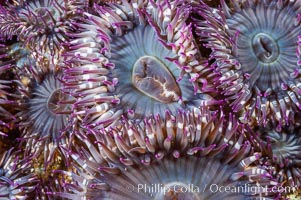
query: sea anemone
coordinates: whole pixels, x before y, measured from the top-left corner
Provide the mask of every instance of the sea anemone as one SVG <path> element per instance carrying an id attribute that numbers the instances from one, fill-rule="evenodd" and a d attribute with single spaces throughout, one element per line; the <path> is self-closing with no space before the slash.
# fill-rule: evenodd
<path id="1" fill-rule="evenodd" d="M 49 54 L 55 64 L 57 57 L 62 49 L 62 43 L 67 41 L 66 31 L 71 26 L 71 22 L 79 13 L 79 11 L 84 5 L 83 1 L 77 0 L 32 0 L 26 1 L 20 0 L 17 5 L 11 4 L 0 7 L 0 27 L 1 33 L 4 38 L 12 38 L 12 36 L 16 36 L 30 48 L 35 51 L 43 55 Z"/>
<path id="2" fill-rule="evenodd" d="M 193 37 L 190 24 L 184 22 L 188 18 L 189 10 L 182 1 L 171 1 L 161 0 L 156 2 L 150 1 L 122 1 L 121 5 L 112 3 L 102 6 L 94 5 L 95 14 L 84 13 L 85 17 L 82 21 L 74 25 L 77 29 L 77 33 L 69 33 L 72 37 L 76 38 L 69 43 L 66 57 L 70 62 L 71 67 L 66 69 L 64 79 L 66 83 L 66 89 L 78 99 L 75 104 L 76 112 L 84 125 L 89 128 L 99 129 L 115 124 L 122 115 L 140 120 L 147 116 L 158 114 L 164 115 L 165 109 L 175 114 L 178 109 L 187 109 L 192 106 L 198 106 L 202 104 L 209 104 L 213 102 L 212 98 L 198 92 L 198 81 L 203 81 L 205 89 L 206 81 L 200 78 L 199 71 L 206 71 L 206 62 L 201 59 Z"/>
<path id="3" fill-rule="evenodd" d="M 278 193 L 273 193 L 270 189 L 277 186 L 277 182 L 264 169 L 249 166 L 261 157 L 259 153 L 250 153 L 251 148 L 250 143 L 245 141 L 242 133 L 242 129 L 233 116 L 226 117 L 221 113 L 211 112 L 204 108 L 200 110 L 196 109 L 192 112 L 180 112 L 174 117 L 170 112 L 166 112 L 164 119 L 158 115 L 144 120 L 144 124 L 140 126 L 136 125 L 130 121 L 124 120 L 121 128 L 113 128 L 109 131 L 93 132 L 89 134 L 83 133 L 77 133 L 80 142 L 76 144 L 73 150 L 67 150 L 69 154 L 78 165 L 78 170 L 74 172 L 56 171 L 53 172 L 69 176 L 71 180 L 63 183 L 66 192 L 58 192 L 52 191 L 47 194 L 73 199 L 194 199 L 257 199 L 265 197 L 276 197 Z M 223 188 L 228 187 L 233 189 L 232 192 L 216 191 L 216 187 Z M 244 168 L 242 172 L 240 167 Z"/>
<path id="4" fill-rule="evenodd" d="M 301 148 L 301 130 L 300 125 L 295 124 L 290 126 L 281 127 L 275 127 L 270 124 L 266 127 L 256 127 L 253 129 L 249 128 L 248 132 L 250 135 L 250 141 L 254 142 L 254 146 L 256 150 L 261 152 L 262 156 L 260 160 L 261 163 L 267 166 L 268 170 L 269 170 L 276 175 L 279 182 L 283 183 L 283 185 L 288 186 L 292 189 L 301 189 L 301 158 L 300 154 Z M 288 191 L 292 194 L 293 190 Z"/>
<path id="5" fill-rule="evenodd" d="M 211 8 L 202 2 L 195 8 L 200 17 L 195 20 L 196 32 L 202 42 L 205 42 L 205 46 L 212 50 L 211 57 L 214 63 L 216 73 L 220 74 L 220 77 L 216 84 L 221 91 L 223 98 L 230 103 L 234 112 L 243 111 L 243 116 L 241 119 L 246 122 L 252 117 L 256 118 L 259 124 L 265 125 L 269 120 L 279 122 L 279 124 L 285 123 L 289 123 L 295 113 L 301 109 L 300 98 L 300 78 L 301 30 L 300 26 L 301 14 L 301 0 L 294 1 L 284 0 L 279 1 L 275 0 L 261 1 L 257 0 L 239 1 L 229 0 L 232 6 L 228 7 L 225 1 L 221 0 L 221 9 Z"/>
<path id="6" fill-rule="evenodd" d="M 32 194 L 35 188 L 38 183 L 38 179 L 31 173 L 30 157 L 26 158 L 20 159 L 18 154 L 21 152 L 13 152 L 13 148 L 4 153 L 1 157 L 0 162 L 0 198 L 4 200 L 8 200 L 12 199 L 21 200 L 28 199 Z"/>
<path id="7" fill-rule="evenodd" d="M 64 93 L 61 79 L 62 73 L 60 70 L 54 71 L 49 69 L 47 62 L 43 63 L 37 62 L 36 66 L 32 66 L 17 70 L 17 73 L 19 78 L 18 82 L 17 90 L 19 97 L 19 99 L 15 101 L 16 105 L 19 110 L 15 116 L 16 118 L 15 123 L 23 132 L 21 140 L 26 142 L 26 148 L 28 151 L 37 152 L 37 148 L 51 156 L 59 144 L 65 144 L 64 136 L 68 133 L 69 127 L 69 118 L 72 111 L 72 104 L 73 102 L 72 97 Z M 49 161 L 52 158 L 45 156 L 45 159 Z"/>

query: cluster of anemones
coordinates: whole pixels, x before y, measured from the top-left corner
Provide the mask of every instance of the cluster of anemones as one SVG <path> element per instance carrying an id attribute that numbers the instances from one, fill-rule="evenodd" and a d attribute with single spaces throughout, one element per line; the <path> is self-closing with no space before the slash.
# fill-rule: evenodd
<path id="1" fill-rule="evenodd" d="M 299 195 L 301 190 L 301 141 L 300 136 L 301 84 L 300 80 L 301 52 L 301 0 L 232 0 L 228 1 L 186 0 L 23 0 L 19 1 L 11 0 L 0 4 L 0 199 L 190 199 L 281 199 Z"/>
<path id="2" fill-rule="evenodd" d="M 261 158 L 260 153 L 252 152 L 250 143 L 244 139 L 244 130 L 237 122 L 233 115 L 226 116 L 222 113 L 212 112 L 205 108 L 196 109 L 191 112 L 180 112 L 174 117 L 169 111 L 163 116 L 158 115 L 144 120 L 139 126 L 133 121 L 124 120 L 121 127 L 96 132 L 92 130 L 79 131 L 76 138 L 82 143 L 81 147 L 76 146 L 72 149 L 70 154 L 76 167 L 75 172 L 57 170 L 53 172 L 70 177 L 71 181 L 65 178 L 62 184 L 67 185 L 65 192 L 47 192 L 50 194 L 71 199 L 98 199 L 103 198 L 116 199 L 218 199 L 222 198 L 241 199 L 262 198 L 269 199 L 276 198 L 279 194 L 273 192 L 272 188 L 281 185 L 265 168 L 255 163 Z M 222 188 L 227 187 L 232 188 L 232 193 L 221 190 L 216 190 L 216 186 Z M 254 190 L 236 190 L 245 187 Z"/>

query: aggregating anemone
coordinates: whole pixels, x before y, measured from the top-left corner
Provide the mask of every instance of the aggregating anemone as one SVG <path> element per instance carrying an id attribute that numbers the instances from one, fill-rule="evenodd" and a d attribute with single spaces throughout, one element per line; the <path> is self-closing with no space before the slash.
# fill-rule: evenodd
<path id="1" fill-rule="evenodd" d="M 60 143 L 63 146 L 66 142 L 64 138 L 69 131 L 68 129 L 73 99 L 69 95 L 64 93 L 61 80 L 62 72 L 59 70 L 55 71 L 49 68 L 47 64 L 48 62 L 36 62 L 36 66 L 27 67 L 18 70 L 17 92 L 15 95 L 19 97 L 15 102 L 18 111 L 15 115 L 14 125 L 22 130 L 22 136 L 21 141 L 26 141 L 26 147 L 27 151 L 33 151 L 31 152 L 41 151 L 45 152 L 45 165 L 47 160 L 47 163 Z"/>
<path id="2" fill-rule="evenodd" d="M 255 117 L 258 123 L 265 125 L 269 121 L 275 121 L 280 123 L 287 123 L 294 118 L 294 114 L 300 110 L 300 39 L 301 32 L 300 25 L 300 1 L 279 1 L 275 0 L 263 1 L 252 0 L 250 1 L 229 1 L 232 6 L 228 6 L 224 0 L 221 0 L 221 9 L 211 8 L 202 2 L 195 11 L 205 20 L 196 20 L 196 32 L 205 45 L 212 50 L 210 57 L 214 60 L 214 64 L 216 68 L 216 72 L 220 74 L 220 78 L 217 82 L 217 87 L 221 89 L 221 94 L 229 103 L 233 110 L 237 112 L 243 110 L 242 120 L 246 122 L 252 117 Z"/>
<path id="3" fill-rule="evenodd" d="M 280 130 L 280 127 L 275 127 L 269 123 L 269 126 L 264 128 L 262 127 L 257 127 L 253 130 L 249 130 L 250 138 L 254 143 L 254 146 L 257 150 L 262 152 L 262 156 L 260 162 L 268 169 L 277 176 L 278 181 L 287 186 L 295 190 L 300 190 L 301 186 L 300 177 L 301 177 L 300 164 L 300 152 L 301 148 L 300 141 L 301 143 L 300 132 L 300 125 L 288 126 L 282 127 Z M 292 189 L 289 193 L 293 193 Z"/>
<path id="4" fill-rule="evenodd" d="M 116 124 L 122 115 L 139 120 L 154 114 L 163 114 L 166 109 L 174 113 L 179 109 L 186 109 L 192 106 L 197 106 L 210 102 L 203 101 L 211 97 L 199 93 L 198 86 L 199 72 L 206 69 L 206 62 L 201 58 L 192 34 L 191 25 L 185 23 L 189 13 L 189 7 L 185 7 L 184 1 L 155 1 L 157 2 L 147 1 L 128 2 L 124 1 L 122 5 L 116 4 L 109 4 L 102 6 L 94 5 L 95 14 L 83 13 L 86 17 L 80 22 L 73 25 L 81 32 L 72 34 L 76 39 L 69 42 L 69 49 L 66 53 L 66 58 L 72 60 L 72 67 L 66 70 L 66 87 L 77 98 L 76 111 L 85 126 L 99 129 Z"/>

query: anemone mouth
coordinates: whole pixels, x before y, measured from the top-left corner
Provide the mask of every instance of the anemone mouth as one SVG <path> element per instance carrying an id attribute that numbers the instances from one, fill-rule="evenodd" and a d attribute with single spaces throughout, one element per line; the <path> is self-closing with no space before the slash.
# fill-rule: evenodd
<path id="1" fill-rule="evenodd" d="M 181 94 L 180 90 L 174 78 L 166 68 L 163 63 L 160 62 L 156 57 L 150 56 L 143 56 L 138 59 L 134 65 L 133 69 L 132 78 L 132 83 L 138 90 L 152 98 L 162 103 L 168 104 L 169 103 L 178 101 Z"/>
<path id="2" fill-rule="evenodd" d="M 255 55 L 259 61 L 263 63 L 263 67 L 266 65 L 273 67 L 272 64 L 270 66 L 269 64 L 274 62 L 274 61 L 278 59 L 279 55 L 279 48 L 277 42 L 272 37 L 267 34 L 263 33 L 259 33 L 254 36 L 252 40 L 252 48 Z"/>
<path id="3" fill-rule="evenodd" d="M 112 37 L 111 48 L 111 56 L 110 60 L 115 66 L 111 73 L 113 78 L 119 78 L 114 92 L 121 101 L 117 108 L 124 110 L 125 114 L 129 109 L 135 112 L 135 117 L 140 118 L 154 114 L 164 114 L 165 110 L 170 110 L 173 114 L 179 109 L 189 105 L 200 106 L 198 98 L 201 95 L 194 95 L 194 89 L 186 74 L 181 81 L 177 81 L 175 77 L 179 77 L 181 72 L 176 64 L 167 59 L 173 58 L 177 55 L 165 47 L 160 42 L 155 30 L 149 25 L 146 26 L 137 26 L 122 36 Z"/>
<path id="4" fill-rule="evenodd" d="M 202 41 L 206 42 L 205 46 L 212 49 L 211 57 L 214 61 L 214 65 L 220 76 L 219 81 L 215 82 L 222 94 L 235 112 L 243 111 L 241 120 L 245 121 L 256 116 L 260 124 L 267 125 L 267 120 L 276 121 L 288 124 L 295 112 L 301 108 L 299 90 L 300 77 L 299 73 L 300 67 L 300 43 L 298 42 L 301 34 L 300 23 L 300 1 L 284 1 L 280 3 L 276 0 L 268 1 L 230 1 L 231 7 L 227 6 L 226 1 L 221 0 L 222 9 L 209 8 L 207 5 L 203 4 L 198 12 L 206 21 L 196 20 L 197 33 Z"/>
<path id="5" fill-rule="evenodd" d="M 55 14 L 55 9 L 53 8 L 44 7 L 41 7 L 34 9 L 34 13 L 36 13 L 36 15 L 40 18 L 44 20 L 49 24 L 52 20 L 52 18 L 55 16 L 56 12 Z"/>
<path id="6" fill-rule="evenodd" d="M 62 104 L 62 101 L 67 100 L 68 100 L 68 95 L 65 94 L 61 88 L 54 90 L 50 95 L 47 101 L 47 107 L 48 111 L 52 113 L 53 114 L 60 114 L 58 113 L 66 111 L 67 108 L 68 110 L 68 105 L 64 104 Z"/>
<path id="7" fill-rule="evenodd" d="M 64 6 L 65 2 L 62 0 L 41 0 L 37 1 L 28 1 L 22 9 L 20 9 L 20 16 L 24 19 L 29 19 L 26 15 L 27 12 L 30 11 L 32 15 L 43 21 L 36 21 L 36 23 L 46 23 L 53 26 L 55 25 L 55 22 L 60 20 L 60 16 L 65 12 L 62 11 L 62 7 L 57 7 L 60 6 Z M 52 23 L 52 24 L 49 23 L 53 22 Z"/>

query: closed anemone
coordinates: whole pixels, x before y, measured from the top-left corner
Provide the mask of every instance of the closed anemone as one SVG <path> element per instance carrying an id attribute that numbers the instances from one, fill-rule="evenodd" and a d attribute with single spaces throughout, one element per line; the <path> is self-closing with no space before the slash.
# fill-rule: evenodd
<path id="1" fill-rule="evenodd" d="M 186 109 L 192 106 L 197 106 L 210 103 L 210 97 L 199 93 L 198 88 L 199 71 L 205 70 L 205 62 L 198 60 L 200 56 L 195 44 L 191 30 L 191 25 L 184 22 L 188 17 L 189 10 L 180 2 L 176 1 L 168 2 L 163 0 L 154 2 L 150 1 L 123 1 L 121 5 L 112 3 L 101 6 L 94 5 L 94 9 L 97 13 L 93 15 L 85 13 L 86 18 L 81 22 L 75 24 L 78 32 L 70 35 L 76 38 L 69 43 L 66 55 L 67 61 L 72 60 L 64 78 L 67 83 L 65 89 L 70 91 L 77 99 L 75 105 L 78 113 L 84 125 L 98 129 L 110 126 L 119 120 L 122 115 L 139 120 L 154 114 L 164 114 L 165 109 L 175 114 L 178 109 Z"/>
<path id="2" fill-rule="evenodd" d="M 301 146 L 301 138 L 300 125 L 294 125 L 282 127 L 281 129 L 278 127 L 274 127 L 270 125 L 264 128 L 260 127 L 257 127 L 253 130 L 250 129 L 248 132 L 253 136 L 251 140 L 255 142 L 255 148 L 263 153 L 260 161 L 269 168 L 273 173 L 277 174 L 278 181 L 291 188 L 287 193 L 292 193 L 295 191 L 292 189 L 301 189 L 301 180 L 300 182 L 301 174 L 300 168 L 301 162 L 301 158 L 300 154 Z"/>
<path id="3" fill-rule="evenodd" d="M 199 110 L 195 108 L 194 112 L 179 112 L 175 117 L 168 112 L 165 117 L 157 116 L 145 119 L 144 123 L 138 126 L 129 121 L 125 120 L 122 127 L 97 133 L 93 131 L 88 135 L 84 132 L 77 134 L 79 140 L 73 150 L 68 150 L 68 154 L 72 157 L 74 164 L 78 169 L 74 173 L 62 171 L 53 172 L 71 177 L 69 181 L 61 183 L 66 188 L 64 192 L 54 191 L 47 194 L 73 199 L 133 199 L 246 199 L 258 199 L 262 198 L 271 199 L 279 194 L 271 192 L 270 188 L 279 185 L 267 171 L 256 166 L 250 167 L 252 163 L 260 158 L 259 153 L 251 153 L 250 143 L 245 141 L 240 126 L 231 114 L 228 118 L 222 114 L 211 113 L 206 109 Z M 245 190 L 237 187 L 255 187 L 259 185 L 265 187 L 266 191 L 261 189 Z M 231 192 L 216 191 L 217 186 L 221 188 L 228 186 L 235 190 Z"/>
<path id="4" fill-rule="evenodd" d="M 69 1 L 63 0 L 30 0 L 28 1 L 20 1 L 15 5 L 11 4 L 1 7 L 0 16 L 1 34 L 6 38 L 11 38 L 15 35 L 30 48 L 35 51 L 44 55 L 49 54 L 55 63 L 57 62 L 57 57 L 62 49 L 62 43 L 66 41 L 68 38 L 66 34 L 67 30 L 70 26 L 72 20 L 77 16 L 78 12 L 83 6 L 83 2 L 79 0 L 73 0 Z"/>
<path id="5" fill-rule="evenodd" d="M 237 112 L 243 110 L 243 115 L 242 120 L 246 121 L 251 117 L 255 116 L 259 123 L 266 124 L 268 120 L 277 121 L 281 124 L 286 123 L 293 119 L 293 115 L 301 109 L 300 98 L 300 37 L 301 33 L 300 24 L 300 1 L 276 0 L 260 1 L 256 0 L 244 1 L 229 1 L 232 6 L 228 7 L 224 0 L 221 0 L 221 9 L 210 8 L 202 2 L 196 11 L 204 20 L 196 20 L 196 31 L 202 41 L 206 43 L 205 45 L 212 50 L 211 57 L 214 61 L 216 69 L 220 76 L 217 86 L 222 92 L 223 97 L 229 102 L 233 110 Z"/>

